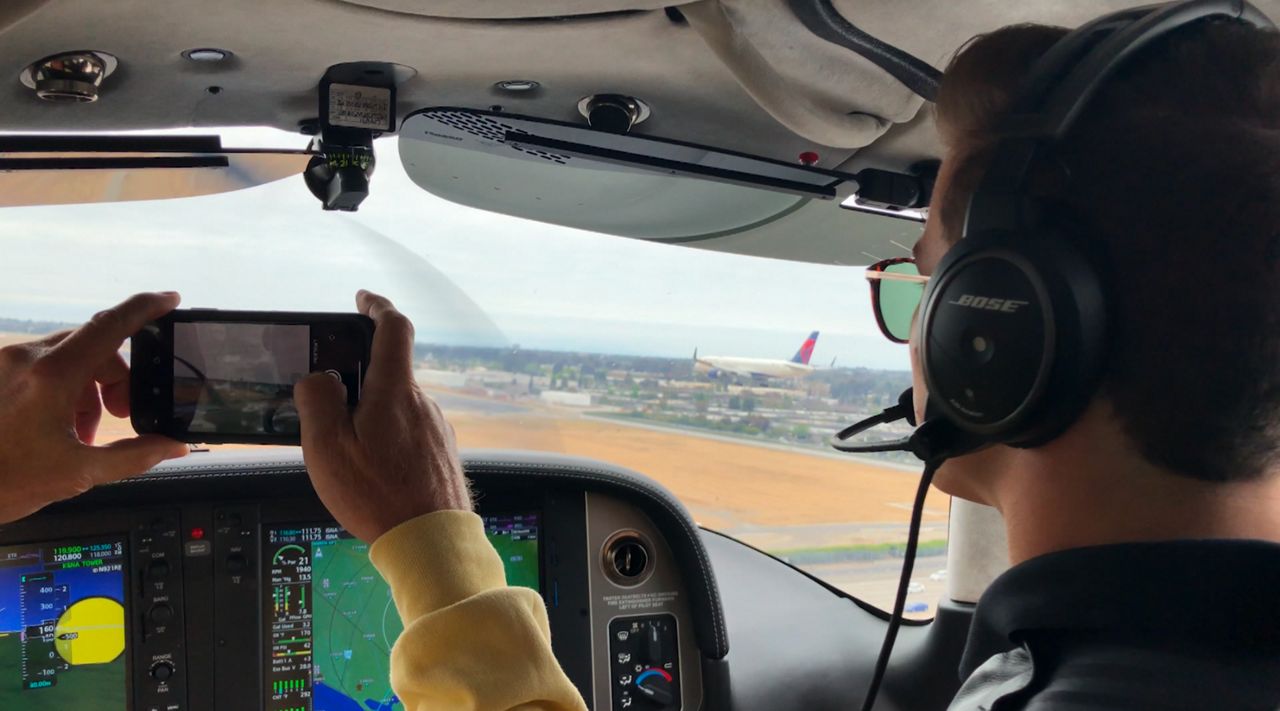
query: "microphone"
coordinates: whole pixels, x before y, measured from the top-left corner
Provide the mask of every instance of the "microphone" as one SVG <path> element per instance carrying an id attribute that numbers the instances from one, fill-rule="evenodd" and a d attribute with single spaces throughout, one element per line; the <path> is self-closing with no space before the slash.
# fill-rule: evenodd
<path id="1" fill-rule="evenodd" d="M 949 421 L 934 412 L 931 405 L 926 405 L 926 418 L 909 437 L 865 443 L 846 443 L 848 439 L 880 425 L 904 420 L 913 427 L 917 425 L 914 407 L 913 388 L 907 388 L 899 397 L 897 403 L 877 414 L 850 425 L 833 435 L 828 442 L 829 446 L 839 451 L 849 453 L 866 453 L 900 451 L 910 452 L 923 461 L 928 462 L 958 456 L 979 448 L 986 443 L 978 436 L 960 429 Z"/>
<path id="2" fill-rule="evenodd" d="M 899 396 L 897 404 L 877 414 L 842 429 L 830 438 L 829 444 L 838 451 L 856 453 L 908 451 L 926 463 L 914 498 L 899 583 L 893 607 L 882 644 L 862 706 L 862 711 L 872 711 L 887 670 L 888 664 L 905 611 L 905 603 L 916 556 L 925 500 L 935 473 L 946 459 L 973 451 L 986 444 L 979 436 L 961 429 L 926 405 L 926 420 L 917 426 L 914 408 L 913 388 L 908 388 Z M 909 437 L 861 444 L 847 444 L 846 440 L 880 425 L 904 420 L 917 428 Z"/>

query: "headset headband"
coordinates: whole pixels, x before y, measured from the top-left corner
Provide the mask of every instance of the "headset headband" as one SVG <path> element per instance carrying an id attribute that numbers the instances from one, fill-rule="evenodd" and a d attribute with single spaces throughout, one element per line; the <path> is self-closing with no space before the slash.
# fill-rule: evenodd
<path id="1" fill-rule="evenodd" d="M 1064 138 L 1099 89 L 1134 54 L 1172 32 L 1203 19 L 1218 17 L 1241 21 L 1263 29 L 1275 28 L 1266 16 L 1245 0 L 1189 0 L 1127 9 L 1090 21 L 1058 41 L 1035 63 L 1007 117 L 1006 134 L 1000 139 L 966 211 L 963 237 L 987 230 L 1014 230 L 1022 225 L 1020 193 L 1025 179 L 1040 150 Z"/>

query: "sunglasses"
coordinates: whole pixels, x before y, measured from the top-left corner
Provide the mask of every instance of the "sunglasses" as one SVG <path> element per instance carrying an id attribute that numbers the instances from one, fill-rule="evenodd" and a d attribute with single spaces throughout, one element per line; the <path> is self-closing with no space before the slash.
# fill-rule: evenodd
<path id="1" fill-rule="evenodd" d="M 921 302 L 925 284 L 930 278 L 920 274 L 913 258 L 906 257 L 881 260 L 869 266 L 865 275 L 870 284 L 872 306 L 879 328 L 886 338 L 897 343 L 908 343 L 913 317 Z"/>

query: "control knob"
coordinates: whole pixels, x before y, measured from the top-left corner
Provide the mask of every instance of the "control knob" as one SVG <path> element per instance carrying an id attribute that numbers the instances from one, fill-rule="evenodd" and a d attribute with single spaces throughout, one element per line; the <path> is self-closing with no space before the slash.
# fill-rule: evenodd
<path id="1" fill-rule="evenodd" d="M 636 677 L 635 686 L 638 697 L 644 699 L 659 707 L 667 707 L 673 705 L 674 697 L 671 687 L 671 677 L 658 669 L 647 669 Z"/>
<path id="2" fill-rule="evenodd" d="M 225 563 L 227 571 L 234 573 L 244 571 L 248 566 L 248 560 L 243 554 L 237 553 L 232 553 L 227 556 Z"/>
<path id="3" fill-rule="evenodd" d="M 172 664 L 166 661 L 161 661 L 152 665 L 149 673 L 152 678 L 159 682 L 165 682 L 173 676 L 175 670 Z"/>
<path id="4" fill-rule="evenodd" d="M 155 559 L 147 566 L 147 577 L 152 580 L 162 580 L 168 577 L 170 571 L 170 567 L 167 561 L 163 559 Z"/>

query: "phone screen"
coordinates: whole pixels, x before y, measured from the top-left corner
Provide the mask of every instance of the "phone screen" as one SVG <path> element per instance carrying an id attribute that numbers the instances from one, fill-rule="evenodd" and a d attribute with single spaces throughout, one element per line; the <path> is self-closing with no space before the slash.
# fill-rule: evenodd
<path id="1" fill-rule="evenodd" d="M 354 408 L 359 402 L 362 383 L 369 362 L 374 322 L 358 314 L 247 311 L 177 310 L 147 325 L 131 339 L 130 418 L 138 433 L 156 433 L 189 442 L 267 444 L 298 444 L 302 427 L 294 400 L 294 386 L 311 373 L 328 372 L 340 380 L 346 388 L 348 408 Z"/>
<path id="2" fill-rule="evenodd" d="M 293 435 L 300 431 L 298 415 L 293 403 L 293 386 L 311 372 L 311 329 L 310 325 L 222 322 L 175 322 L 173 326 L 173 415 L 191 433 L 236 433 L 274 435 Z"/>

